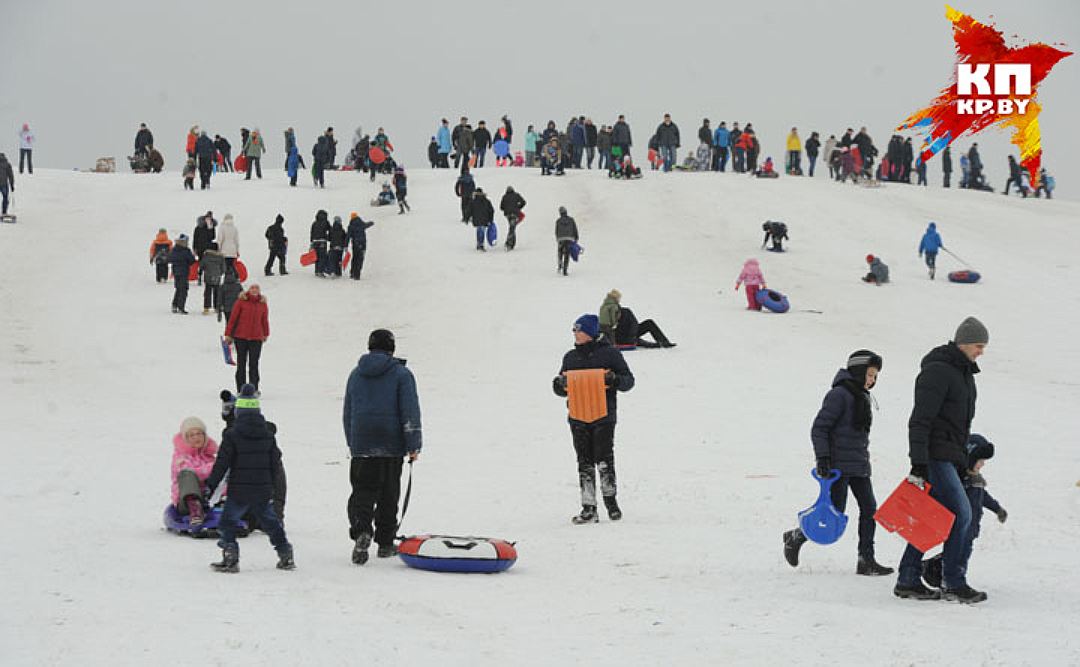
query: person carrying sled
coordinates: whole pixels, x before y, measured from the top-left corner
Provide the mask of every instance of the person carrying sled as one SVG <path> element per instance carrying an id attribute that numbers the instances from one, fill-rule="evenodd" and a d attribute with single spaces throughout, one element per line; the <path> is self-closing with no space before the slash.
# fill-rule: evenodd
<path id="1" fill-rule="evenodd" d="M 484 192 L 481 188 L 477 188 L 473 194 L 471 205 L 470 218 L 475 229 L 477 246 L 476 249 L 480 251 L 486 251 L 484 244 L 486 237 L 488 225 L 492 223 L 494 219 L 494 208 Z"/>
<path id="2" fill-rule="evenodd" d="M 180 234 L 169 254 L 168 261 L 172 268 L 174 279 L 174 295 L 172 303 L 172 313 L 188 314 L 185 308 L 188 292 L 190 268 L 196 263 L 196 258 L 188 247 L 188 237 L 184 234 Z"/>
<path id="3" fill-rule="evenodd" d="M 738 292 L 740 285 L 745 284 L 746 288 L 747 309 L 750 310 L 760 311 L 762 307 L 757 298 L 757 292 L 762 289 L 767 289 L 764 277 L 757 259 L 752 258 L 746 260 L 736 282 L 735 289 Z"/>
<path id="4" fill-rule="evenodd" d="M 972 433 L 969 437 L 966 445 L 967 461 L 966 469 L 963 479 L 963 486 L 968 499 L 971 511 L 971 520 L 965 541 L 964 557 L 968 563 L 972 554 L 974 541 L 980 535 L 983 510 L 987 509 L 994 513 L 1001 524 L 1006 522 L 1008 513 L 986 489 L 987 483 L 981 472 L 987 460 L 993 457 L 995 450 L 994 444 L 980 434 Z M 943 568 L 943 554 L 939 553 L 932 558 L 923 560 L 921 566 L 922 578 L 931 588 L 940 589 L 942 585 Z"/>
<path id="5" fill-rule="evenodd" d="M 863 282 L 871 283 L 880 286 L 889 282 L 889 267 L 878 257 L 869 253 L 866 257 L 866 261 L 869 266 L 869 272 L 862 278 Z"/>
<path id="6" fill-rule="evenodd" d="M 936 229 L 936 222 L 930 222 L 926 231 L 921 239 L 918 250 L 919 256 L 925 258 L 925 262 L 929 272 L 929 276 L 932 281 L 935 278 L 936 268 L 936 258 L 938 251 L 944 247 L 940 236 Z"/>
<path id="7" fill-rule="evenodd" d="M 236 348 L 236 366 L 235 379 L 238 392 L 246 384 L 250 383 L 258 392 L 260 380 L 259 364 L 262 346 L 269 337 L 268 308 L 266 297 L 262 295 L 258 284 L 253 284 L 240 295 L 231 311 L 224 333 L 225 343 L 234 343 Z"/>
<path id="8" fill-rule="evenodd" d="M 212 470 L 218 449 L 217 443 L 207 435 L 205 423 L 197 417 L 188 417 L 182 421 L 179 432 L 173 436 L 173 452 L 171 464 L 171 500 L 179 514 L 188 516 L 190 526 L 194 529 L 201 527 L 205 520 L 206 508 L 204 504 L 204 485 Z"/>
<path id="9" fill-rule="evenodd" d="M 281 453 L 275 438 L 262 414 L 256 388 L 248 384 L 242 387 L 235 402 L 235 420 L 232 427 L 225 429 L 215 463 L 206 484 L 205 496 L 209 498 L 228 473 L 229 490 L 219 526 L 220 534 L 218 545 L 222 550 L 222 561 L 210 565 L 215 571 L 229 573 L 238 572 L 239 550 L 236 534 L 240 519 L 250 511 L 255 514 L 260 528 L 267 534 L 278 555 L 277 569 L 295 570 L 294 553 L 273 503 L 274 489 L 278 472 L 281 468 Z"/>
<path id="10" fill-rule="evenodd" d="M 274 259 L 278 260 L 280 275 L 288 275 L 285 265 L 288 241 L 283 228 L 284 218 L 281 214 L 277 214 L 274 223 L 267 227 L 264 234 L 268 243 L 269 255 L 264 268 L 264 275 L 273 276 L 273 267 Z"/>
<path id="11" fill-rule="evenodd" d="M 876 563 L 874 547 L 876 501 L 872 487 L 869 451 L 869 436 L 872 420 L 872 401 L 869 392 L 875 385 L 882 367 L 882 358 L 871 350 L 861 349 L 848 356 L 847 365 L 836 373 L 811 428 L 811 438 L 817 463 L 816 470 L 818 476 L 826 480 L 837 470 L 840 476 L 833 484 L 830 491 L 832 504 L 840 513 L 845 511 L 849 487 L 859 505 L 857 575 L 879 576 L 893 573 L 895 569 Z M 801 528 L 797 527 L 783 533 L 784 557 L 793 568 L 798 566 L 800 549 L 807 539 Z"/>
<path id="12" fill-rule="evenodd" d="M 214 146 L 221 159 L 222 171 L 227 172 L 233 172 L 234 168 L 231 159 L 231 145 L 226 138 L 220 135 L 215 135 Z"/>
<path id="13" fill-rule="evenodd" d="M 168 260 L 169 254 L 173 246 L 173 242 L 169 239 L 166 228 L 160 228 L 155 238 L 150 245 L 150 263 L 155 266 L 156 282 L 163 283 L 167 281 L 168 275 Z"/>
<path id="14" fill-rule="evenodd" d="M 784 222 L 776 221 L 767 221 L 761 226 L 765 233 L 762 245 L 764 249 L 767 242 L 772 241 L 771 246 L 768 250 L 772 252 L 785 252 L 782 246 L 783 240 L 788 240 L 787 227 Z"/>
<path id="15" fill-rule="evenodd" d="M 565 206 L 559 206 L 559 217 L 555 225 L 555 233 L 557 244 L 557 271 L 561 272 L 563 276 L 567 275 L 568 267 L 571 257 L 571 248 L 580 239 L 575 219 L 569 216 Z"/>
<path id="16" fill-rule="evenodd" d="M 516 246 L 516 227 L 524 217 L 522 210 L 526 204 L 526 200 L 511 186 L 507 186 L 506 190 L 500 201 L 500 209 L 506 218 L 508 226 L 508 231 L 504 246 L 507 251 L 513 250 Z"/>
<path id="17" fill-rule="evenodd" d="M 968 463 L 966 448 L 975 411 L 977 393 L 974 377 L 980 370 L 976 361 L 984 352 L 989 340 L 988 329 L 977 319 L 969 316 L 958 327 L 951 342 L 931 350 L 922 360 L 920 372 L 915 382 L 914 403 L 908 425 L 909 455 L 912 467 L 907 480 L 923 489 L 929 481 L 930 495 L 954 515 L 952 527 L 944 544 L 942 570 L 944 587 L 942 591 L 930 590 L 920 581 L 923 553 L 909 544 L 904 551 L 894 592 L 897 597 L 916 600 L 943 599 L 975 604 L 987 599 L 986 593 L 972 588 L 966 580 L 967 556 L 966 541 L 972 518 L 971 507 L 962 485 L 961 472 Z"/>
<path id="18" fill-rule="evenodd" d="M 596 497 L 597 471 L 603 500 L 610 520 L 617 521 L 624 515 L 617 501 L 617 484 L 614 460 L 614 434 L 617 418 L 617 392 L 628 392 L 634 387 L 635 379 L 622 354 L 607 341 L 599 338 L 599 321 L 596 315 L 584 314 L 575 321 L 573 328 L 574 348 L 564 355 L 559 371 L 552 381 L 553 392 L 559 397 L 568 397 L 568 372 L 589 369 L 604 369 L 606 415 L 592 422 L 586 422 L 568 416 L 577 463 L 582 510 L 570 520 L 575 524 L 597 523 L 599 519 Z"/>
<path id="19" fill-rule="evenodd" d="M 374 225 L 374 222 L 363 221 L 357 212 L 352 212 L 347 230 L 347 236 L 351 244 L 350 279 L 359 280 L 361 275 L 366 253 L 366 230 Z"/>
<path id="20" fill-rule="evenodd" d="M 403 359 L 393 357 L 396 347 L 394 333 L 385 329 L 376 329 L 369 334 L 368 353 L 361 356 L 348 378 L 343 404 L 343 428 L 351 459 L 349 474 L 351 492 L 347 506 L 350 538 L 353 542 L 352 563 L 365 565 L 372 540 L 378 545 L 377 558 L 389 558 L 396 554 L 394 542 L 398 526 L 397 513 L 403 462 L 406 457 L 411 465 L 418 459 L 422 446 L 421 414 L 415 378 Z"/>

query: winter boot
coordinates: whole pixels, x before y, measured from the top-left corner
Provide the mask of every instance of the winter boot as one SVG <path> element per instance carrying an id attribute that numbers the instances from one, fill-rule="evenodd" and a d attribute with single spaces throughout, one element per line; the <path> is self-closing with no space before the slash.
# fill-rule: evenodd
<path id="1" fill-rule="evenodd" d="M 622 512 L 616 501 L 616 497 L 612 496 L 605 496 L 604 501 L 610 520 L 617 521 L 622 518 Z"/>
<path id="2" fill-rule="evenodd" d="M 296 566 L 295 565 L 293 551 L 291 547 L 278 552 L 279 558 L 276 568 L 282 570 L 294 570 Z"/>
<path id="3" fill-rule="evenodd" d="M 939 591 L 926 588 L 921 582 L 917 582 L 910 586 L 898 584 L 894 587 L 894 596 L 904 599 L 927 600 L 938 600 L 942 597 Z"/>
<path id="4" fill-rule="evenodd" d="M 592 523 L 598 523 L 599 519 L 596 506 L 594 505 L 583 505 L 581 513 L 571 518 L 571 522 L 578 525 Z"/>
<path id="5" fill-rule="evenodd" d="M 894 573 L 894 568 L 883 566 L 876 562 L 873 556 L 860 556 L 858 559 L 856 573 L 857 575 L 870 576 L 882 576 Z"/>
<path id="6" fill-rule="evenodd" d="M 802 545 L 808 540 L 800 529 L 794 529 L 787 531 L 783 534 L 784 556 L 787 562 L 793 567 L 797 567 L 799 560 L 799 552 Z"/>
<path id="7" fill-rule="evenodd" d="M 201 528 L 205 520 L 203 508 L 199 499 L 193 496 L 186 497 L 186 506 L 189 516 L 189 524 L 193 529 L 197 528 Z"/>
<path id="8" fill-rule="evenodd" d="M 399 203 L 399 215 L 402 214 L 406 213 L 405 212 L 404 204 Z"/>
<path id="9" fill-rule="evenodd" d="M 391 558 L 397 554 L 397 549 L 395 545 L 391 543 L 387 545 L 379 545 L 377 551 L 377 558 Z"/>
<path id="10" fill-rule="evenodd" d="M 238 551 L 234 549 L 226 548 L 222 550 L 222 561 L 211 564 L 211 568 L 218 572 L 227 573 L 234 573 L 238 572 Z"/>
<path id="11" fill-rule="evenodd" d="M 953 601 L 968 604 L 973 604 L 987 600 L 988 596 L 985 592 L 978 591 L 965 584 L 962 588 L 950 589 L 946 588 L 942 593 L 942 599 L 949 601 Z"/>
<path id="12" fill-rule="evenodd" d="M 943 576 L 942 569 L 943 563 L 941 555 L 922 561 L 921 565 L 922 571 L 922 577 L 924 581 L 929 587 L 939 589 L 942 587 L 942 582 Z"/>
<path id="13" fill-rule="evenodd" d="M 373 537 L 367 533 L 362 533 L 356 538 L 352 555 L 352 562 L 358 565 L 362 565 L 366 563 L 369 556 L 368 551 Z"/>

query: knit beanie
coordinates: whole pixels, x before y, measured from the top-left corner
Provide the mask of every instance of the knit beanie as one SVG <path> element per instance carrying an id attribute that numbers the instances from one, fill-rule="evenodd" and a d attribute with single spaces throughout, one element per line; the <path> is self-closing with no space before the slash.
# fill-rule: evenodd
<path id="1" fill-rule="evenodd" d="M 392 355 L 395 350 L 395 338 L 393 333 L 386 329 L 376 329 L 369 334 L 368 347 L 369 351 L 381 351 Z"/>
<path id="2" fill-rule="evenodd" d="M 280 214 L 278 214 L 275 219 L 275 223 L 279 224 L 284 222 L 284 217 Z"/>
<path id="3" fill-rule="evenodd" d="M 974 317 L 967 317 L 958 327 L 954 336 L 954 341 L 957 345 L 966 344 L 987 344 L 989 340 L 988 330 L 979 320 Z"/>
<path id="4" fill-rule="evenodd" d="M 235 413 L 237 417 L 252 414 L 256 415 L 261 414 L 260 404 L 255 387 L 252 384 L 248 383 L 243 385 L 240 392 L 235 401 Z"/>
<path id="5" fill-rule="evenodd" d="M 866 261 L 868 264 L 873 262 L 875 258 L 876 257 L 872 254 L 868 254 L 866 257 Z"/>
<path id="6" fill-rule="evenodd" d="M 583 314 L 574 323 L 573 331 L 579 331 L 594 339 L 598 337 L 599 333 L 599 320 L 597 315 L 591 314 Z"/>
<path id="7" fill-rule="evenodd" d="M 881 371 L 883 361 L 881 356 L 869 350 L 862 349 L 854 352 L 849 356 L 847 363 L 848 370 L 852 370 L 862 367 L 874 367 Z"/>
<path id="8" fill-rule="evenodd" d="M 196 429 L 206 434 L 207 430 L 204 422 L 200 418 L 193 416 L 185 418 L 181 423 L 180 428 L 181 435 L 185 436 L 189 430 Z"/>
<path id="9" fill-rule="evenodd" d="M 985 437 L 979 434 L 971 433 L 966 445 L 966 449 L 968 461 L 968 469 L 973 469 L 975 464 L 979 460 L 985 460 L 993 457 L 995 450 L 993 443 L 988 441 Z"/>

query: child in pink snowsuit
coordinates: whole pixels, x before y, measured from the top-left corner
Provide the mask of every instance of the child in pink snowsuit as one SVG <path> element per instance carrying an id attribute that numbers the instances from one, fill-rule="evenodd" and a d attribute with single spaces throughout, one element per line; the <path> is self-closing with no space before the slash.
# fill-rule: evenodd
<path id="1" fill-rule="evenodd" d="M 189 417 L 182 422 L 180 430 L 173 438 L 174 449 L 171 466 L 172 488 L 172 501 L 180 513 L 189 515 L 192 526 L 202 525 L 204 517 L 204 509 L 202 505 L 202 490 L 215 462 L 218 446 L 207 434 L 204 422 L 196 417 Z"/>
<path id="2" fill-rule="evenodd" d="M 741 272 L 738 277 L 735 288 L 737 292 L 741 284 L 745 284 L 748 309 L 760 311 L 761 306 L 756 297 L 757 291 L 766 287 L 765 280 L 763 275 L 759 266 L 758 260 L 751 258 L 746 261 Z"/>

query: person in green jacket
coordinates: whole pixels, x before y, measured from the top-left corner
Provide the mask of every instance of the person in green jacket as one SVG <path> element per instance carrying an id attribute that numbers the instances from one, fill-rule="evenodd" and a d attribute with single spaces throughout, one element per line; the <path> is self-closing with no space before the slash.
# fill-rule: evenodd
<path id="1" fill-rule="evenodd" d="M 251 179 L 253 165 L 258 178 L 262 179 L 260 159 L 266 149 L 260 132 L 257 129 L 250 133 L 243 147 L 243 152 L 247 159 L 246 181 Z"/>
<path id="2" fill-rule="evenodd" d="M 668 348 L 675 347 L 676 343 L 671 342 L 655 322 L 651 318 L 639 322 L 631 309 L 621 307 L 621 292 L 617 289 L 613 289 L 607 294 L 599 312 L 599 323 L 602 336 L 614 346 L 629 346 L 647 348 Z M 643 335 L 650 335 L 654 341 L 643 340 Z"/>
<path id="3" fill-rule="evenodd" d="M 600 330 L 603 336 L 610 340 L 614 340 L 614 332 L 619 320 L 619 302 L 621 298 L 621 292 L 617 289 L 612 289 L 606 296 L 599 310 L 599 316 Z"/>
<path id="4" fill-rule="evenodd" d="M 525 138 L 525 166 L 530 167 L 534 166 L 536 155 L 536 147 L 539 140 L 539 137 L 535 131 L 533 125 L 528 125 L 527 132 Z"/>

